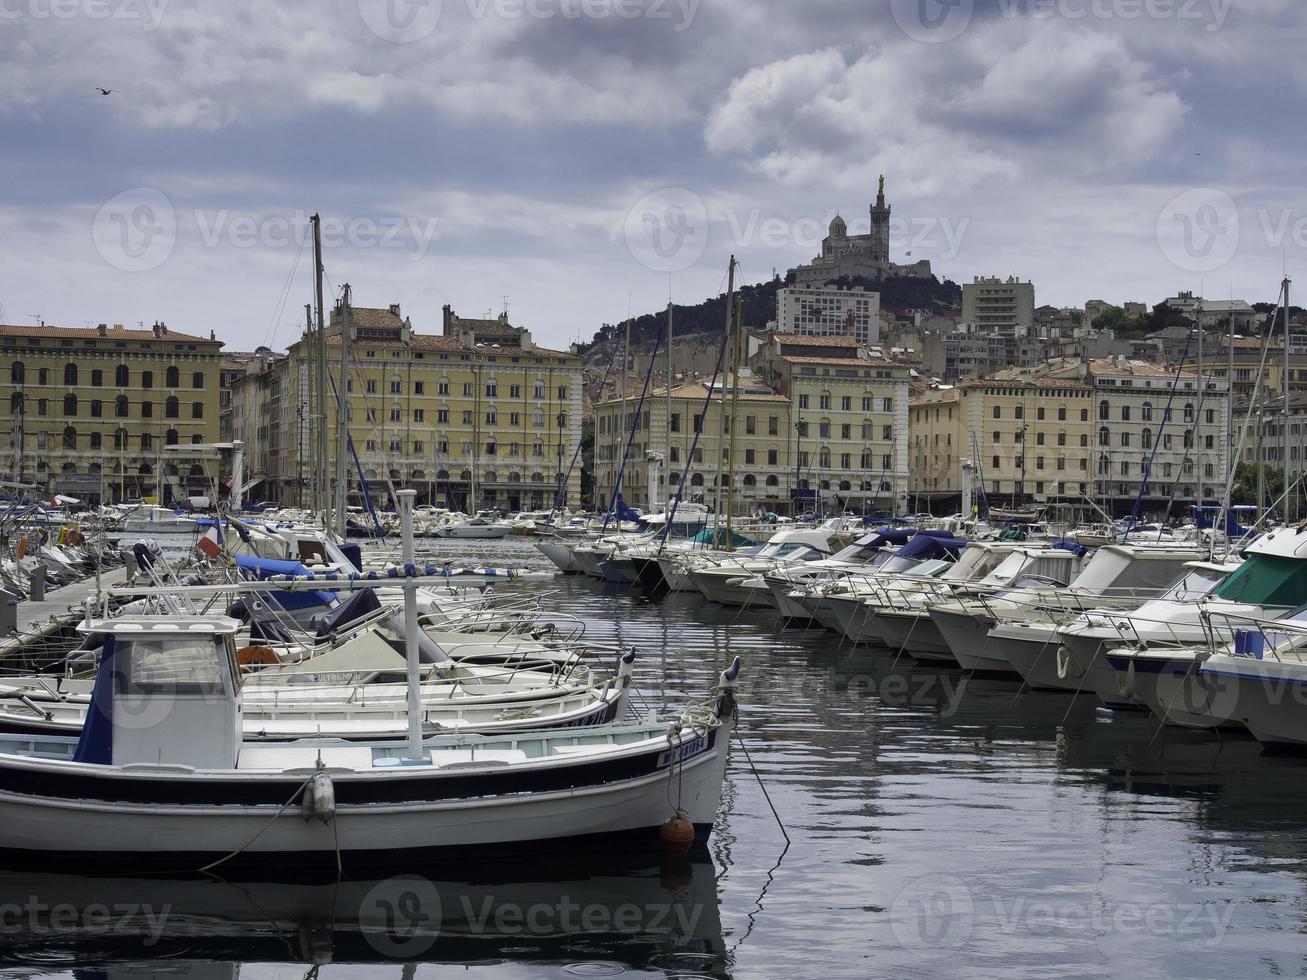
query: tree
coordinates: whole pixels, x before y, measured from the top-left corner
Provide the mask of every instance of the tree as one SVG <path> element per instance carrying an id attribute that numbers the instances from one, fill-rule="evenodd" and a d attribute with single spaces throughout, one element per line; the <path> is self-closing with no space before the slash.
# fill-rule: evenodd
<path id="1" fill-rule="evenodd" d="M 1258 464 L 1241 462 L 1236 465 L 1235 480 L 1232 490 L 1232 504 L 1254 505 L 1258 503 Z M 1282 469 L 1266 466 L 1264 470 L 1265 502 L 1268 507 L 1278 500 L 1284 489 L 1284 475 Z"/>

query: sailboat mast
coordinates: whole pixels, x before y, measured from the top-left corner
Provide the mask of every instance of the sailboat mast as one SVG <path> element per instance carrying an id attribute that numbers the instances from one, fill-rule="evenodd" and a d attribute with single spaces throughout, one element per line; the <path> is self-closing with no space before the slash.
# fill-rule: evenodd
<path id="1" fill-rule="evenodd" d="M 727 431 L 726 401 L 724 388 L 721 388 L 719 400 L 719 415 L 720 419 L 719 432 L 716 487 L 714 511 L 714 540 L 716 537 L 716 530 L 721 527 L 723 477 L 720 453 Z M 731 331 L 734 312 L 735 291 L 734 287 L 735 259 L 732 253 L 728 267 L 728 290 L 725 309 L 724 335 L 729 336 Z M 724 344 L 721 353 L 724 357 L 726 349 Z M 725 372 L 718 372 L 724 377 Z"/>
<path id="2" fill-rule="evenodd" d="M 328 527 L 326 512 L 327 508 L 327 491 L 326 472 L 328 443 L 327 438 L 328 425 L 326 391 L 326 368 L 327 354 L 324 321 L 323 284 L 324 270 L 322 256 L 320 215 L 316 213 L 312 217 L 315 275 L 316 329 L 315 360 L 316 413 L 314 417 L 317 423 L 316 448 L 313 470 L 314 488 L 314 510 L 322 521 L 324 530 Z"/>
<path id="3" fill-rule="evenodd" d="M 340 540 L 345 540 L 347 529 L 347 463 L 349 432 L 348 401 L 348 387 L 350 360 L 350 337 L 352 330 L 351 289 L 347 282 L 343 287 L 341 315 L 341 358 L 338 385 L 338 438 L 336 462 L 335 513 L 334 517 Z"/>
<path id="4" fill-rule="evenodd" d="M 1290 393 L 1291 389 L 1289 308 L 1291 280 L 1286 276 L 1282 283 L 1282 292 L 1284 335 L 1283 396 L 1282 435 L 1282 455 L 1283 488 L 1286 523 L 1296 518 L 1296 491 L 1291 495 L 1290 458 Z"/>
<path id="5" fill-rule="evenodd" d="M 666 456 L 664 462 L 666 489 L 664 493 L 665 501 L 665 509 L 669 508 L 671 499 L 670 481 L 671 465 L 671 438 L 673 363 L 673 305 L 669 299 L 667 310 L 666 391 L 666 408 L 668 439 Z M 653 510 L 653 500 L 649 502 Z"/>
<path id="6" fill-rule="evenodd" d="M 1203 459 L 1204 438 L 1202 434 L 1202 426 L 1206 389 L 1203 373 L 1203 341 L 1204 337 L 1203 314 L 1203 305 L 1200 297 L 1197 309 L 1197 368 L 1198 386 L 1197 409 L 1198 416 L 1195 420 L 1195 447 L 1196 491 L 1195 503 L 1198 508 L 1196 515 L 1201 516 L 1204 499 L 1204 482 Z"/>
<path id="7" fill-rule="evenodd" d="M 732 536 L 732 523 L 734 507 L 734 467 L 738 418 L 739 376 L 741 357 L 741 343 L 743 312 L 743 298 L 737 298 L 735 305 L 735 330 L 732 363 L 732 379 L 729 442 L 727 461 L 727 493 L 726 516 L 727 537 L 726 548 L 728 552 L 733 551 Z"/>

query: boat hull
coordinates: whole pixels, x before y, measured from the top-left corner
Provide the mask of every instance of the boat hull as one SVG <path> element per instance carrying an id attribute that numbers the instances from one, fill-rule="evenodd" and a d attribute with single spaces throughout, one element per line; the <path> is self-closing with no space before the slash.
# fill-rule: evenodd
<path id="1" fill-rule="evenodd" d="M 988 633 L 995 623 L 985 614 L 975 614 L 970 611 L 947 610 L 936 607 L 930 610 L 930 615 L 960 666 L 967 671 L 1018 676 L 1010 663 L 1001 658 L 1001 652 L 990 640 Z"/>
<path id="2" fill-rule="evenodd" d="M 606 759 L 545 767 L 417 766 L 385 772 L 324 769 L 334 789 L 334 803 L 328 821 L 302 814 L 300 800 L 315 768 L 278 772 L 227 770 L 209 773 L 176 766 L 113 767 L 50 761 L 9 754 L 0 755 L 0 820 L 6 828 L 2 848 L 25 857 L 41 856 L 59 865 L 110 867 L 166 866 L 191 871 L 232 855 L 266 864 L 363 867 L 378 858 L 530 847 L 541 843 L 618 836 L 655 844 L 661 825 L 678 803 L 701 837 L 710 832 L 720 801 L 730 724 L 725 722 L 696 737 L 685 736 L 672 751 L 663 738 L 637 752 Z M 172 841 L 186 849 L 169 850 Z"/>

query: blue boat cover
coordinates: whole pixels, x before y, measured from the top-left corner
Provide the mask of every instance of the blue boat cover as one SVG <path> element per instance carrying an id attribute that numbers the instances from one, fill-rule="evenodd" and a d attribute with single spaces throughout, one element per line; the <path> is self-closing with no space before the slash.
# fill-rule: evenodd
<path id="1" fill-rule="evenodd" d="M 108 765 L 112 763 L 112 751 L 113 735 L 112 726 L 114 637 L 107 636 L 104 643 L 88 709 L 73 758 L 74 762 Z"/>
<path id="2" fill-rule="evenodd" d="M 374 589 L 369 588 L 360 591 L 351 596 L 317 622 L 316 629 L 317 639 L 325 638 L 334 630 L 342 627 L 382 607 Z"/>
<path id="3" fill-rule="evenodd" d="M 925 534 L 919 534 L 901 547 L 897 553 L 898 557 L 916 558 L 921 560 L 934 559 L 946 559 L 955 560 L 968 543 L 965 539 L 955 538 L 946 538 Z"/>

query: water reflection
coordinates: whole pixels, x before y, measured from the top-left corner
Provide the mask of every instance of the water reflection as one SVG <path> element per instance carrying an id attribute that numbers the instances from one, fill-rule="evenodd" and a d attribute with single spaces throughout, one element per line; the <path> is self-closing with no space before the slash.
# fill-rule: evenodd
<path id="1" fill-rule="evenodd" d="M 530 967 L 529 976 L 618 974 L 730 976 L 719 914 L 714 865 L 707 855 L 630 859 L 615 855 L 556 854 L 525 865 L 518 862 L 470 862 L 368 881 L 180 880 L 0 872 L 0 962 L 8 967 L 60 968 L 98 966 L 138 976 L 142 960 L 166 964 L 169 975 L 222 976 L 224 971 L 204 965 L 248 962 L 316 965 L 406 962 Z"/>

